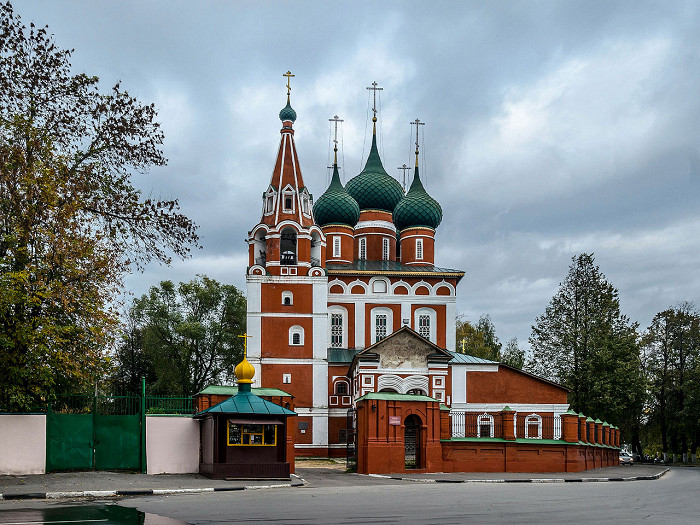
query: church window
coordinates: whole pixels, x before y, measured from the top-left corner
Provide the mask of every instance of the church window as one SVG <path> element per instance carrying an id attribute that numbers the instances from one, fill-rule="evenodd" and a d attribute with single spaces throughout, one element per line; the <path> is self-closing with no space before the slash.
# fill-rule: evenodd
<path id="1" fill-rule="evenodd" d="M 341 240 L 340 236 L 334 236 L 333 239 L 333 257 L 340 257 L 341 255 Z"/>
<path id="2" fill-rule="evenodd" d="M 266 204 L 266 212 L 269 213 L 273 211 L 273 207 L 274 199 L 272 195 L 271 195 L 267 197 Z"/>
<path id="3" fill-rule="evenodd" d="M 493 416 L 485 413 L 477 417 L 477 437 L 487 437 L 494 438 L 494 420 Z"/>
<path id="4" fill-rule="evenodd" d="M 383 249 L 382 252 L 382 256 L 383 260 L 389 260 L 389 248 L 390 244 L 388 238 L 383 238 L 383 242 L 382 245 Z"/>
<path id="5" fill-rule="evenodd" d="M 376 316 L 375 327 L 375 336 L 377 342 L 387 337 L 387 314 L 379 314 Z"/>
<path id="6" fill-rule="evenodd" d="M 292 305 L 293 303 L 293 296 L 292 292 L 286 291 L 282 293 L 282 304 L 286 306 Z"/>
<path id="7" fill-rule="evenodd" d="M 533 413 L 525 418 L 525 438 L 540 439 L 542 438 L 542 420 L 541 416 Z"/>
<path id="8" fill-rule="evenodd" d="M 338 442 L 341 443 L 347 443 L 347 430 L 345 429 L 339 429 L 338 432 Z"/>
<path id="9" fill-rule="evenodd" d="M 421 389 L 417 389 L 417 388 L 415 389 L 411 389 L 407 391 L 407 394 L 414 395 L 426 395 L 424 391 Z"/>
<path id="10" fill-rule="evenodd" d="M 366 246 L 366 238 L 363 237 L 359 239 L 359 259 L 361 260 L 365 260 L 367 259 Z"/>
<path id="11" fill-rule="evenodd" d="M 430 340 L 430 333 L 431 335 L 430 326 L 430 315 L 423 314 L 418 316 L 418 333 L 423 337 Z"/>
<path id="12" fill-rule="evenodd" d="M 281 233 L 281 238 L 280 249 L 281 253 L 280 258 L 280 263 L 283 265 L 297 265 L 297 259 L 296 255 L 297 247 L 297 232 L 292 228 L 284 228 Z"/>
<path id="13" fill-rule="evenodd" d="M 338 348 L 343 348 L 343 315 L 339 313 L 332 313 L 331 316 L 331 347 Z"/>
<path id="14" fill-rule="evenodd" d="M 416 259 L 418 260 L 423 259 L 423 239 L 417 239 L 416 242 Z"/>
<path id="15" fill-rule="evenodd" d="M 335 385 L 335 394 L 338 395 L 347 395 L 348 393 L 348 386 L 346 382 L 341 380 L 342 381 L 338 381 Z"/>
<path id="16" fill-rule="evenodd" d="M 304 330 L 302 326 L 294 325 L 289 330 L 289 345 L 294 346 L 299 346 L 304 344 Z"/>
<path id="17" fill-rule="evenodd" d="M 307 198 L 304 198 L 303 203 L 303 212 L 308 215 L 309 213 L 309 202 Z"/>

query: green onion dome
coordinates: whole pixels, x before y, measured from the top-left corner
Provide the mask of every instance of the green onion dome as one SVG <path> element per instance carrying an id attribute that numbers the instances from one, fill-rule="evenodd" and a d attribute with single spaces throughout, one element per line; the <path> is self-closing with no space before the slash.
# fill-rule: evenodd
<path id="1" fill-rule="evenodd" d="M 411 227 L 416 227 L 421 226 L 436 229 L 442 219 L 442 210 L 440 204 L 426 192 L 421 182 L 419 175 L 418 167 L 416 164 L 413 182 L 409 190 L 405 197 L 398 203 L 393 212 L 393 222 L 399 231 Z"/>
<path id="2" fill-rule="evenodd" d="M 318 226 L 325 226 L 331 224 L 339 224 L 351 226 L 355 226 L 359 219 L 360 211 L 358 204 L 343 186 L 340 180 L 336 161 L 333 166 L 333 173 L 330 185 L 325 192 L 315 203 L 313 209 L 314 217 Z"/>
<path id="3" fill-rule="evenodd" d="M 284 122 L 285 121 L 289 121 L 294 122 L 297 117 L 295 110 L 291 107 L 290 102 L 289 95 L 286 106 L 280 111 L 279 116 L 280 120 Z"/>
<path id="4" fill-rule="evenodd" d="M 392 212 L 403 196 L 403 190 L 399 182 L 385 171 L 378 153 L 376 141 L 376 134 L 373 134 L 372 145 L 366 164 L 361 173 L 350 180 L 346 186 L 346 190 L 357 202 L 361 210 L 370 209 L 376 209 Z"/>

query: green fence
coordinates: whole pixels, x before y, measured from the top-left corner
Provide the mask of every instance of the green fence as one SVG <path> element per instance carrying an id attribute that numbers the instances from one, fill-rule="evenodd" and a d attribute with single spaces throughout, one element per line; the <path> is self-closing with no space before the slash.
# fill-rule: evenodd
<path id="1" fill-rule="evenodd" d="M 100 470 L 125 469 L 146 471 L 145 445 L 145 418 L 146 414 L 159 415 L 192 415 L 194 411 L 193 397 L 159 396 L 142 396 L 61 395 L 50 403 L 47 409 L 47 471 L 83 469 L 96 469 Z"/>

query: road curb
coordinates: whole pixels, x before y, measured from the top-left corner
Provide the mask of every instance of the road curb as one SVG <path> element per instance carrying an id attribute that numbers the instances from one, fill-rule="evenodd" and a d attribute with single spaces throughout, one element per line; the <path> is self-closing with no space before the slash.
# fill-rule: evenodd
<path id="1" fill-rule="evenodd" d="M 367 474 L 366 477 L 373 477 L 413 482 L 426 483 L 526 483 L 582 483 L 644 481 L 658 480 L 671 469 L 667 468 L 660 473 L 653 475 L 647 475 L 627 477 L 589 478 L 526 478 L 520 479 L 516 478 L 510 479 L 440 479 L 416 478 L 375 474 Z M 357 474 L 362 476 L 364 474 Z"/>
<path id="2" fill-rule="evenodd" d="M 184 488 L 172 489 L 115 490 L 67 491 L 42 492 L 20 493 L 0 493 L 0 500 L 58 499 L 96 498 L 107 497 L 118 497 L 186 494 L 212 492 L 226 492 L 250 490 L 261 490 L 279 488 L 288 488 L 302 486 L 307 483 L 297 476 L 293 476 L 300 482 L 281 483 L 265 485 L 253 485 L 225 487 Z"/>

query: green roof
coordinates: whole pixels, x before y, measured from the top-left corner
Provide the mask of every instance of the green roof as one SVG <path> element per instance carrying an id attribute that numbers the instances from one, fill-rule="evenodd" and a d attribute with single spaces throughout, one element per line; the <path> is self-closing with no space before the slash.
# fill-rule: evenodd
<path id="1" fill-rule="evenodd" d="M 397 205 L 393 212 L 393 222 L 399 231 L 412 227 L 417 227 L 421 226 L 436 229 L 442 219 L 442 209 L 439 203 L 426 192 L 420 180 L 418 166 L 415 166 L 414 179 L 408 192 Z"/>
<path id="2" fill-rule="evenodd" d="M 272 415 L 295 416 L 296 413 L 255 395 L 251 392 L 237 392 L 237 394 L 195 415 L 196 417 L 211 413 L 254 415 Z"/>
<path id="3" fill-rule="evenodd" d="M 453 277 L 460 279 L 464 276 L 464 272 L 459 270 L 444 268 L 431 265 L 420 266 L 404 265 L 397 261 L 381 260 L 357 260 L 352 263 L 327 263 L 326 270 L 328 275 L 369 275 L 402 276 L 414 276 L 421 275 L 437 277 Z"/>
<path id="4" fill-rule="evenodd" d="M 280 121 L 290 121 L 294 122 L 297 117 L 295 110 L 291 107 L 289 97 L 288 98 L 287 103 L 285 107 L 280 111 L 279 115 Z"/>
<path id="5" fill-rule="evenodd" d="M 379 400 L 402 401 L 407 401 L 438 402 L 438 400 L 427 396 L 421 395 L 403 394 L 388 392 L 376 392 L 378 393 L 371 392 L 357 399 L 357 401 L 364 400 Z"/>
<path id="6" fill-rule="evenodd" d="M 356 354 L 363 349 L 356 349 L 332 348 L 328 348 L 327 353 L 328 363 L 337 363 L 350 364 Z"/>
<path id="7" fill-rule="evenodd" d="M 404 195 L 403 189 L 398 181 L 387 173 L 383 167 L 377 148 L 376 133 L 373 133 L 371 149 L 365 166 L 361 173 L 347 182 L 346 189 L 358 204 L 361 210 L 370 209 L 377 209 L 392 212 Z"/>
<path id="8" fill-rule="evenodd" d="M 314 217 L 318 225 L 323 226 L 331 224 L 339 224 L 351 226 L 355 226 L 359 220 L 360 210 L 359 206 L 353 197 L 349 194 L 340 181 L 337 164 L 333 164 L 333 174 L 330 185 L 321 197 L 316 202 L 313 207 Z"/>
<path id="9" fill-rule="evenodd" d="M 456 364 L 500 364 L 497 362 L 488 360 L 469 355 L 456 352 L 448 351 L 454 358 L 449 363 Z"/>
<path id="10" fill-rule="evenodd" d="M 214 385 L 210 385 L 196 395 L 225 395 L 232 396 L 238 393 L 238 386 Z M 281 390 L 273 388 L 256 388 L 254 387 L 251 389 L 253 394 L 260 396 L 271 396 L 292 397 L 291 394 Z"/>

